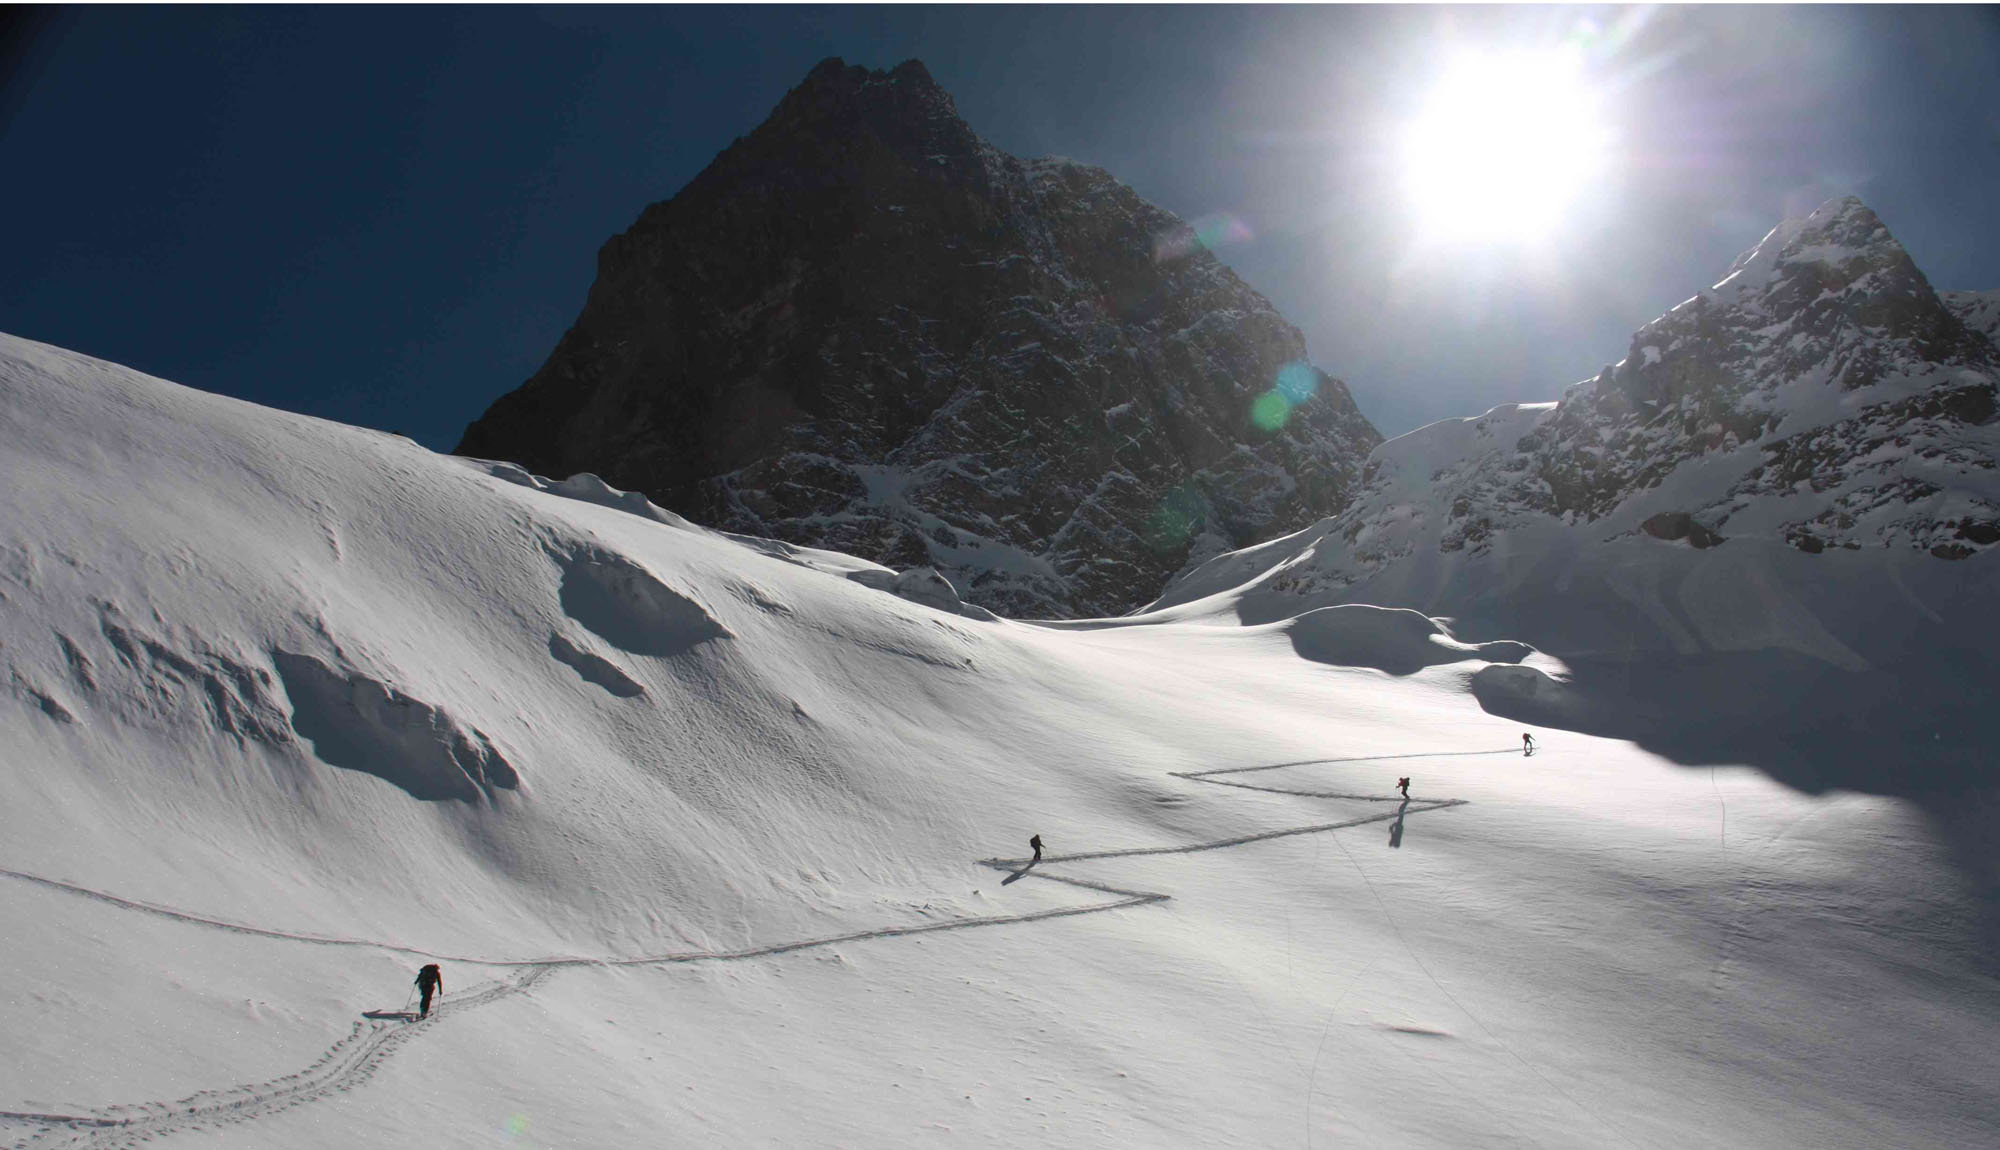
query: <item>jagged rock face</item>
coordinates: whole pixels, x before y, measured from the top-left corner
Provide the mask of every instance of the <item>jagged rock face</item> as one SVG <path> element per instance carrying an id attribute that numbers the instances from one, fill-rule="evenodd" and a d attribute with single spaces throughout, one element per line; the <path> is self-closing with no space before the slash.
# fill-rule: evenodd
<path id="1" fill-rule="evenodd" d="M 1717 283 L 1638 331 L 1626 359 L 1549 404 L 1509 405 L 1472 420 L 1446 421 L 1384 444 L 1372 454 L 1351 508 L 1290 542 L 1285 556 L 1261 550 L 1221 558 L 1184 578 L 1162 601 L 1179 602 L 1260 576 L 1270 588 L 1297 594 L 1364 594 L 1363 585 L 1422 555 L 1476 558 L 1530 537 L 1563 550 L 1642 535 L 1703 550 L 1755 535 L 1782 541 L 1805 553 L 1899 547 L 1954 561 L 2000 543 L 2000 422 L 1995 419 L 2000 356 L 1988 331 L 2000 323 L 2000 293 L 1937 293 L 1875 215 L 1857 200 L 1843 197 L 1773 230 Z"/>
<path id="2" fill-rule="evenodd" d="M 1538 456 L 1537 474 L 1549 487 L 1546 509 L 1597 519 L 1639 489 L 1651 487 L 1690 459 L 1766 441 L 1775 432 L 1805 430 L 1784 424 L 1822 424 L 1826 406 L 1889 381 L 1899 401 L 1912 391 L 1951 386 L 1955 370 L 1976 373 L 1970 385 L 1992 394 L 1993 346 L 1946 307 L 1905 252 L 1869 209 L 1851 197 L 1827 204 L 1805 220 L 1784 223 L 1734 264 L 1722 281 L 1638 331 L 1626 360 L 1565 398 L 1553 418 L 1521 445 Z M 1780 466 L 1787 483 L 1805 479 L 1795 466 Z M 1796 449 L 1766 442 L 1769 451 L 1796 456 Z M 1883 412 L 1891 424 L 1903 426 L 1894 409 Z"/>
<path id="3" fill-rule="evenodd" d="M 979 140 L 918 62 L 882 74 L 828 60 L 682 191 L 607 244 L 584 311 L 539 373 L 470 426 L 458 453 L 513 460 L 546 475 L 590 471 L 707 525 L 859 555 L 894 567 L 935 566 L 972 602 L 1009 615 L 1063 616 L 1117 614 L 1149 599 L 1176 572 L 1211 555 L 1293 530 L 1346 504 L 1366 453 L 1380 441 L 1341 383 L 1308 366 L 1302 335 L 1204 248 L 1194 230 L 1097 169 L 1058 159 L 1022 162 Z"/>

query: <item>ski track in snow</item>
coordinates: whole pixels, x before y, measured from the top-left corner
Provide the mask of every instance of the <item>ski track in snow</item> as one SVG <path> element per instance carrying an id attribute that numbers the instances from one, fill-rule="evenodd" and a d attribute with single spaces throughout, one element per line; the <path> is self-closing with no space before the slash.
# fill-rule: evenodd
<path id="1" fill-rule="evenodd" d="M 636 966 L 754 959 L 844 943 L 1080 916 L 1170 900 L 1170 895 L 1036 871 L 1042 865 L 1144 856 L 1197 853 L 1292 836 L 1333 831 L 1466 804 L 1464 799 L 1421 800 L 1373 794 L 1287 789 L 1224 781 L 1214 776 L 1305 766 L 1468 755 L 1513 754 L 1512 750 L 1353 757 L 1168 774 L 1191 781 L 1291 796 L 1397 804 L 1395 811 L 1332 822 L 1311 824 L 1190 844 L 1043 855 L 1039 862 L 1025 858 L 988 858 L 978 864 L 1001 872 L 1118 896 L 1112 901 L 1012 915 L 979 916 L 940 922 L 874 929 L 731 951 L 696 951 L 621 958 L 562 956 L 533 959 L 495 959 L 438 953 L 382 941 L 270 929 L 132 899 L 34 874 L 0 867 L 0 876 L 139 912 L 225 931 L 318 945 L 365 947 L 468 964 L 522 970 L 517 977 L 478 984 L 467 993 L 441 1001 L 429 1018 L 414 1023 L 364 1018 L 309 1067 L 273 1080 L 199 1092 L 177 1101 L 112 1104 L 72 1115 L 0 1110 L 0 1124 L 30 1128 L 9 1150 L 134 1147 L 164 1135 L 260 1118 L 360 1087 L 402 1046 L 439 1021 L 524 992 L 559 969 L 582 966 Z"/>
<path id="2" fill-rule="evenodd" d="M 44 1127 L 13 1145 L 19 1150 L 49 1150 L 60 1147 L 131 1147 L 164 1135 L 259 1118 L 356 1088 L 365 1083 L 396 1050 L 439 1019 L 526 991 L 550 972 L 550 967 L 535 967 L 513 980 L 480 984 L 467 994 L 439 1004 L 428 1019 L 412 1023 L 361 1020 L 314 1063 L 301 1071 L 271 1081 L 201 1092 L 172 1103 L 151 1102 L 105 1106 L 86 1115 L 55 1115 L 0 1112 L 0 1120 L 23 1121 Z"/>

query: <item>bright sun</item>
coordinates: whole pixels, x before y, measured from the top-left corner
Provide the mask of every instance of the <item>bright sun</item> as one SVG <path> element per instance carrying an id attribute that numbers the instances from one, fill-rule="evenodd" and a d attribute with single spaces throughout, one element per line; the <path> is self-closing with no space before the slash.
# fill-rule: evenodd
<path id="1" fill-rule="evenodd" d="M 1528 243 L 1543 238 L 1602 173 L 1611 142 L 1577 58 L 1565 54 L 1462 57 L 1449 68 L 1403 136 L 1403 169 L 1408 193 L 1423 231 L 1434 238 L 1486 243 Z"/>

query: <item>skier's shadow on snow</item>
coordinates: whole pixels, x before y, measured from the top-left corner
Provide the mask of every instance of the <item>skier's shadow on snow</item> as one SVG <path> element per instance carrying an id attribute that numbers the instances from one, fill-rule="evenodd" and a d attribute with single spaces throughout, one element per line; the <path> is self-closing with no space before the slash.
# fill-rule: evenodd
<path id="1" fill-rule="evenodd" d="M 1037 864 L 1031 860 L 1018 870 L 1010 873 L 1006 878 L 1002 880 L 1002 885 L 1009 885 L 1023 877 Z"/>
<path id="2" fill-rule="evenodd" d="M 1398 810 L 1395 819 L 1389 828 L 1389 844 L 1391 848 L 1399 849 L 1402 844 L 1404 829 L 1404 816 L 1410 801 L 1406 796 Z"/>

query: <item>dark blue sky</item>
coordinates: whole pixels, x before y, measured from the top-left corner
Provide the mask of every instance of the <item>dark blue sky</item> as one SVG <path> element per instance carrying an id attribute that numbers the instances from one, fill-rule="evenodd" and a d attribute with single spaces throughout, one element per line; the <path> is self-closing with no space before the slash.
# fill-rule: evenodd
<path id="1" fill-rule="evenodd" d="M 1939 288 L 2000 288 L 2000 16 L 1988 7 L 1563 9 L 1062 7 L 341 8 L 49 8 L 25 30 L 14 9 L 0 91 L 0 330 L 90 353 L 203 389 L 454 446 L 466 423 L 536 370 L 581 306 L 602 242 L 685 183 L 827 55 L 878 68 L 922 58 L 976 132 L 1016 155 L 1062 154 L 1105 167 L 1149 199 L 1188 218 L 1233 214 L 1253 236 L 1217 252 L 1304 330 L 1315 363 L 1348 381 L 1364 412 L 1388 435 L 1507 401 L 1547 399 L 1624 354 L 1630 332 L 1710 281 L 1782 216 L 1850 191 L 1870 202 Z M 1621 147 L 1545 242 L 1417 244 L 1394 141 L 1446 47 L 1582 43 Z"/>

